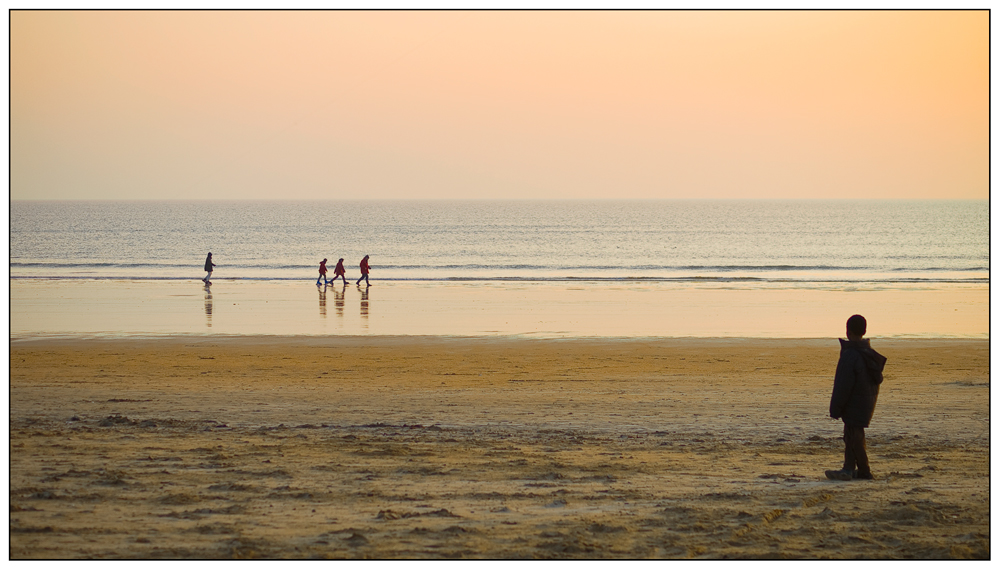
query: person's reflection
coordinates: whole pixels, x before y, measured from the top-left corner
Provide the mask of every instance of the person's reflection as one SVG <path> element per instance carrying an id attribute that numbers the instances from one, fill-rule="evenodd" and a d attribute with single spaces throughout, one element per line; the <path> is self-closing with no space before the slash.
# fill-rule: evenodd
<path id="1" fill-rule="evenodd" d="M 326 291 L 327 287 L 326 284 L 316 284 L 319 292 L 319 307 L 320 315 L 325 318 L 327 316 L 326 305 Z"/>
<path id="2" fill-rule="evenodd" d="M 213 298 L 211 292 L 210 285 L 206 283 L 204 287 L 205 294 L 204 303 L 205 311 L 207 322 L 207 327 L 211 328 L 212 324 Z"/>
<path id="3" fill-rule="evenodd" d="M 363 327 L 368 329 L 369 305 L 369 289 L 368 287 L 361 289 L 359 285 L 358 289 L 361 293 L 360 313 Z"/>
<path id="4" fill-rule="evenodd" d="M 341 318 L 343 317 L 344 306 L 345 296 L 346 284 L 338 290 L 336 287 L 334 287 L 335 303 L 336 312 L 338 317 Z"/>

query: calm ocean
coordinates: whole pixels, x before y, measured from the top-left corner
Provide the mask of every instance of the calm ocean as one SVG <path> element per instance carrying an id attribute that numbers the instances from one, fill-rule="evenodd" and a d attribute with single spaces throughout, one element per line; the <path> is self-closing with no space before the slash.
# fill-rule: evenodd
<path id="1" fill-rule="evenodd" d="M 201 280 L 206 252 L 211 251 L 217 266 L 212 280 L 316 280 L 318 261 L 328 257 L 330 270 L 342 256 L 350 278 L 359 276 L 358 263 L 365 254 L 371 255 L 372 280 L 537 281 L 583 281 L 636 280 L 696 282 L 739 281 L 750 287 L 851 287 L 860 283 L 906 284 L 989 283 L 989 202 L 983 201 L 316 201 L 10 202 L 10 278 L 145 280 Z"/>

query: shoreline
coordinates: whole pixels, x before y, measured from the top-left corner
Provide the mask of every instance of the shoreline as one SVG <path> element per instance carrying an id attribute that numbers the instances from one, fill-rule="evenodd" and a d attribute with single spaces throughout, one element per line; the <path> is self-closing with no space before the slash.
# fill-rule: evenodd
<path id="1" fill-rule="evenodd" d="M 477 343 L 482 344 L 525 344 L 529 343 L 582 344 L 627 344 L 636 343 L 650 345 L 698 344 L 724 346 L 738 343 L 833 346 L 840 337 L 790 337 L 786 338 L 743 336 L 709 337 L 687 336 L 585 336 L 539 337 L 528 335 L 321 335 L 254 334 L 236 335 L 178 333 L 158 335 L 98 336 L 65 335 L 57 336 L 11 336 L 9 340 L 11 346 L 23 347 L 42 346 L 69 346 L 79 344 L 109 344 L 120 343 L 130 345 L 196 344 L 239 345 L 290 345 L 315 347 L 344 346 Z M 879 336 L 871 337 L 865 336 L 876 345 L 909 343 L 918 344 L 950 343 L 989 344 L 990 338 L 970 337 L 929 337 Z"/>

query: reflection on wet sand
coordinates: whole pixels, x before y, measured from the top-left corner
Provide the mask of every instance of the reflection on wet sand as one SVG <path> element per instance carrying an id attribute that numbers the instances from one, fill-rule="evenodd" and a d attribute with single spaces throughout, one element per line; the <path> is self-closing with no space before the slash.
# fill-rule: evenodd
<path id="1" fill-rule="evenodd" d="M 341 287 L 339 291 L 334 287 L 335 302 L 335 306 L 338 318 L 343 318 L 344 305 L 346 286 L 346 282 L 343 287 Z"/>
<path id="2" fill-rule="evenodd" d="M 208 328 L 212 328 L 213 298 L 211 292 L 210 285 L 206 283 L 204 287 L 205 295 L 204 303 L 205 303 L 206 324 Z"/>
<path id="3" fill-rule="evenodd" d="M 327 316 L 326 305 L 326 291 L 327 287 L 326 284 L 317 284 L 317 288 L 319 292 L 319 307 L 320 315 L 325 318 Z"/>
<path id="4" fill-rule="evenodd" d="M 362 321 L 362 327 L 368 329 L 369 305 L 369 289 L 367 286 L 362 290 L 359 285 L 358 289 L 361 293 L 360 313 Z"/>
<path id="5" fill-rule="evenodd" d="M 317 297 L 310 282 L 225 281 L 224 290 L 211 306 L 206 289 L 200 296 L 194 283 L 168 280 L 127 281 L 11 279 L 10 286 L 10 333 L 12 338 L 59 335 L 215 334 L 234 335 L 319 335 L 338 334 L 423 335 L 501 335 L 637 337 L 676 336 L 742 338 L 830 338 L 842 332 L 844 316 L 859 313 L 880 326 L 868 334 L 880 338 L 898 336 L 932 338 L 951 337 L 989 338 L 989 286 L 957 285 L 930 290 L 923 285 L 889 290 L 836 291 L 803 289 L 745 289 L 727 286 L 686 287 L 673 284 L 589 284 L 567 283 L 542 284 L 428 283 L 379 283 L 379 318 L 359 318 L 361 291 L 345 294 L 344 316 L 333 329 L 327 319 L 317 318 Z M 347 296 L 356 306 L 346 309 Z M 209 307 L 202 312 L 198 297 Z M 368 294 L 368 316 L 373 315 Z M 206 327 L 211 309 L 211 328 Z"/>

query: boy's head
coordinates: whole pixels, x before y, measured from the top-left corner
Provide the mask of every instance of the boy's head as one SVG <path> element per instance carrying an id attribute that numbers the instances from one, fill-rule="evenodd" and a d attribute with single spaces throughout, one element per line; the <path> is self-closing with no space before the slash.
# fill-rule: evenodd
<path id="1" fill-rule="evenodd" d="M 851 336 L 862 337 L 866 332 L 867 323 L 864 317 L 856 314 L 850 317 L 847 321 L 847 332 L 849 337 Z"/>

